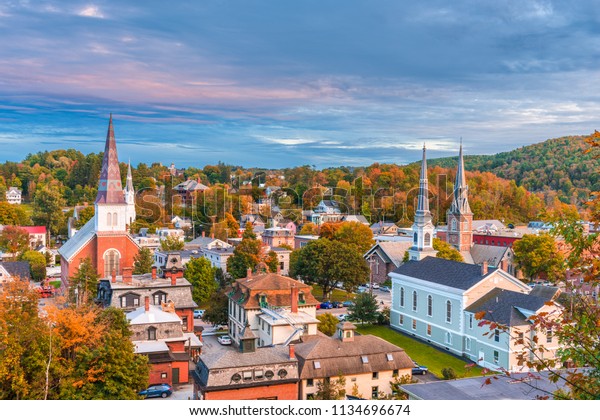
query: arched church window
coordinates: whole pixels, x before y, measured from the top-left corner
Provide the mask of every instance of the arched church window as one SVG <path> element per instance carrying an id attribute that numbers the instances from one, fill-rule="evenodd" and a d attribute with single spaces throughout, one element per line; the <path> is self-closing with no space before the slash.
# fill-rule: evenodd
<path id="1" fill-rule="evenodd" d="M 456 219 L 452 219 L 451 224 L 451 229 L 452 231 L 456 231 L 457 229 L 457 223 Z"/>
<path id="2" fill-rule="evenodd" d="M 114 249 L 110 249 L 105 252 L 103 257 L 104 259 L 104 276 L 107 277 L 112 275 L 113 269 L 117 274 L 119 271 L 120 255 L 118 251 Z"/>
<path id="3" fill-rule="evenodd" d="M 107 215 L 107 226 L 111 226 L 112 224 L 112 219 L 111 215 L 112 216 L 110 212 L 108 212 Z"/>
<path id="4" fill-rule="evenodd" d="M 430 233 L 426 233 L 424 239 L 424 246 L 430 246 L 431 244 L 431 237 Z"/>
<path id="5" fill-rule="evenodd" d="M 413 243 L 416 245 L 418 241 L 418 234 L 415 232 L 413 236 Z"/>
<path id="6" fill-rule="evenodd" d="M 112 223 L 113 221 L 113 226 L 117 226 L 118 222 L 118 216 L 116 212 L 114 214 L 113 212 Z"/>

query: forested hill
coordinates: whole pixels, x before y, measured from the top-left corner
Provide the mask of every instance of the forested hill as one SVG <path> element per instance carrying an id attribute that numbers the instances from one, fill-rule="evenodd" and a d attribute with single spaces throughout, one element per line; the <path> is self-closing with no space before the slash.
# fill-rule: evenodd
<path id="1" fill-rule="evenodd" d="M 551 139 L 544 142 L 522 147 L 512 151 L 489 155 L 479 155 L 465 156 L 464 160 L 466 169 L 472 171 L 491 172 L 502 178 L 513 180 L 520 186 L 534 192 L 542 192 L 548 197 L 557 194 L 560 200 L 567 203 L 580 204 L 588 198 L 591 191 L 600 191 L 600 162 L 594 153 L 583 153 L 591 147 L 584 140 L 584 136 L 569 136 L 555 139 Z M 431 166 L 456 167 L 457 158 L 441 158 L 429 160 Z"/>

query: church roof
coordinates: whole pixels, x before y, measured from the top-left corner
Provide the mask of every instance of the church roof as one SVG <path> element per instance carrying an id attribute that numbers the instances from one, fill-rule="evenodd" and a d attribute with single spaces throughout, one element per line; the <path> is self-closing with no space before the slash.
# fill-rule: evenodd
<path id="1" fill-rule="evenodd" d="M 80 249 L 94 238 L 96 233 L 95 230 L 95 214 L 81 229 L 64 244 L 61 247 L 58 251 L 60 255 L 70 262 Z"/>
<path id="2" fill-rule="evenodd" d="M 123 187 L 121 183 L 121 178 L 113 125 L 111 113 L 110 118 L 103 159 L 98 188 L 98 193 L 95 203 L 110 204 L 125 204 L 125 200 L 123 192 Z"/>
<path id="3" fill-rule="evenodd" d="M 489 268 L 487 275 L 482 275 L 481 267 L 476 265 L 458 262 L 429 256 L 419 261 L 408 261 L 393 271 L 395 273 L 462 290 L 467 290 L 478 283 L 484 278 L 497 270 L 496 268 Z"/>
<path id="4" fill-rule="evenodd" d="M 471 210 L 468 201 L 468 186 L 466 182 L 463 158 L 462 140 L 461 142 L 458 161 L 458 165 L 453 194 L 453 200 L 449 212 L 453 213 L 470 214 Z"/>
<path id="5" fill-rule="evenodd" d="M 365 258 L 366 258 L 373 253 L 378 253 L 386 263 L 391 262 L 397 267 L 402 264 L 405 252 L 412 246 L 412 242 L 404 241 L 401 242 L 397 241 L 389 242 L 380 242 L 376 244 L 365 254 Z"/>

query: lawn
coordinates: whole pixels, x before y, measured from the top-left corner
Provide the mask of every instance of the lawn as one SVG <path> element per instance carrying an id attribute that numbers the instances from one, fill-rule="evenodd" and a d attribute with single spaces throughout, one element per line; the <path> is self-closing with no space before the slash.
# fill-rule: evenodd
<path id="1" fill-rule="evenodd" d="M 419 364 L 427 366 L 430 372 L 442 379 L 442 369 L 446 367 L 451 367 L 456 373 L 459 378 L 463 377 L 482 376 L 482 369 L 478 367 L 465 368 L 468 363 L 461 359 L 439 350 L 434 347 L 411 338 L 397 332 L 386 326 L 368 325 L 363 326 L 357 325 L 357 331 L 361 334 L 369 334 L 377 336 L 404 349 L 409 356 Z"/>
<path id="2" fill-rule="evenodd" d="M 330 297 L 326 300 L 343 302 L 347 300 L 351 300 L 354 299 L 355 294 L 347 294 L 345 290 L 339 289 L 334 289 L 331 293 Z M 312 294 L 317 300 L 322 301 L 322 294 L 323 294 L 321 285 L 313 284 L 312 287 Z"/>
<path id="3" fill-rule="evenodd" d="M 51 281 L 50 280 L 49 285 L 55 288 L 60 288 L 61 284 L 61 281 L 59 280 L 54 280 L 56 281 Z"/>

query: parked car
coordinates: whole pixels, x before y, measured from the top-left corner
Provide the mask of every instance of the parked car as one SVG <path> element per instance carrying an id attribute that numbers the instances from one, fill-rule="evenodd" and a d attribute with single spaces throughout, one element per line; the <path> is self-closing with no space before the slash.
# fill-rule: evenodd
<path id="1" fill-rule="evenodd" d="M 373 283 L 372 285 L 372 289 L 376 290 L 379 289 L 380 289 L 380 285 L 377 283 Z"/>
<path id="2" fill-rule="evenodd" d="M 173 393 L 173 389 L 171 385 L 167 384 L 155 384 L 150 386 L 146 389 L 139 392 L 137 394 L 146 398 L 159 397 L 165 398 L 169 396 Z"/>
<path id="3" fill-rule="evenodd" d="M 338 320 L 343 321 L 347 320 L 348 316 L 349 315 L 345 314 L 341 313 L 343 314 L 338 314 L 337 316 Z"/>
<path id="4" fill-rule="evenodd" d="M 389 287 L 385 286 L 381 286 L 380 289 L 380 291 L 385 292 L 389 292 L 392 290 Z"/>
<path id="5" fill-rule="evenodd" d="M 333 308 L 333 304 L 331 302 L 327 301 L 320 303 L 320 308 L 323 309 L 331 309 Z"/>
<path id="6" fill-rule="evenodd" d="M 357 290 L 359 294 L 360 293 L 365 293 L 369 291 L 369 289 L 363 286 L 359 286 Z"/>
<path id="7" fill-rule="evenodd" d="M 332 302 L 333 309 L 334 308 L 341 308 L 343 307 L 343 303 L 341 302 L 336 301 Z"/>
<path id="8" fill-rule="evenodd" d="M 428 369 L 426 366 L 420 365 L 415 362 L 414 361 L 414 366 L 412 369 L 412 375 L 424 375 L 428 373 Z"/>
<path id="9" fill-rule="evenodd" d="M 354 305 L 354 302 L 352 301 L 345 301 L 342 303 L 343 307 L 350 307 Z"/>
<path id="10" fill-rule="evenodd" d="M 232 343 L 231 337 L 228 335 L 222 335 L 217 337 L 217 341 L 222 345 L 231 345 Z"/>
<path id="11" fill-rule="evenodd" d="M 194 318 L 202 318 L 204 314 L 205 310 L 201 309 L 197 309 L 195 310 L 194 311 Z"/>

